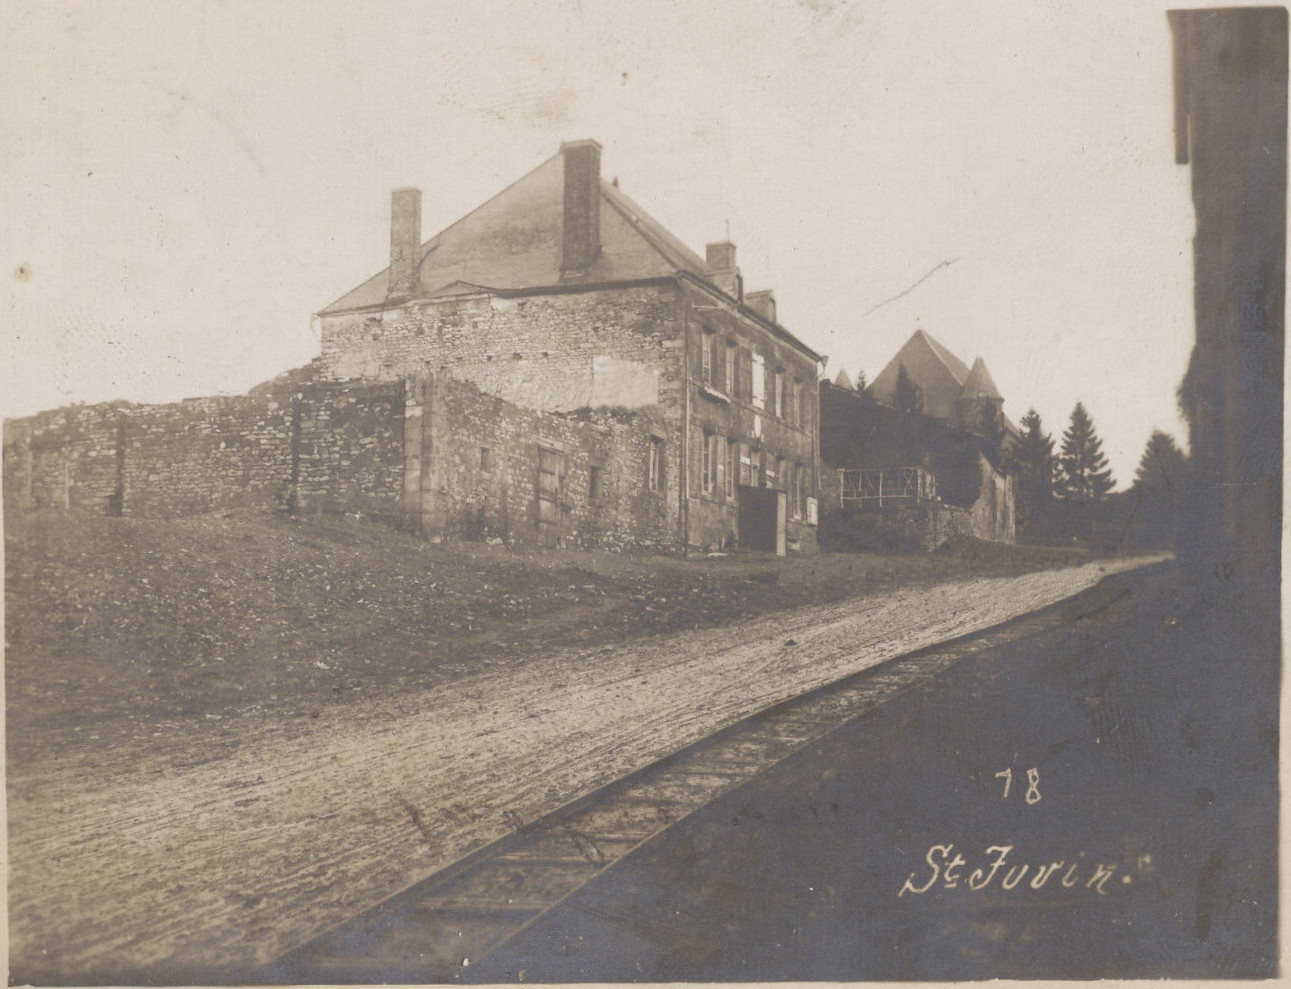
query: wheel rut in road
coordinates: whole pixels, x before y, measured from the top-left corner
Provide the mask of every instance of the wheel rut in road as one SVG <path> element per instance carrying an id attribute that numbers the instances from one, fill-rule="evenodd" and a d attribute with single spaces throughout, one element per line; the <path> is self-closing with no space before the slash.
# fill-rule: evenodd
<path id="1" fill-rule="evenodd" d="M 981 632 L 913 652 L 791 699 L 745 719 L 518 829 L 249 975 L 249 981 L 278 983 L 439 982 L 467 979 L 471 967 L 593 879 L 688 815 L 884 702 L 938 674 L 960 660 L 990 649 L 1051 631 L 1104 608 L 1126 592 L 1122 583 L 1111 577 L 1072 598 Z"/>

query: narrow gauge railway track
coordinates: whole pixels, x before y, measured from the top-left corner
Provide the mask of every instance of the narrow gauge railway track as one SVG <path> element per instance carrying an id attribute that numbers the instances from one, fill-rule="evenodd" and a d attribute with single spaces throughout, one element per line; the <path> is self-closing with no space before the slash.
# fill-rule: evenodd
<path id="1" fill-rule="evenodd" d="M 983 631 L 907 654 L 773 706 L 529 823 L 515 821 L 515 831 L 248 975 L 248 981 L 276 983 L 441 982 L 468 979 L 469 968 L 617 862 L 699 808 L 891 698 L 935 676 L 962 659 L 996 647 L 1048 633 L 1108 606 L 1128 592 L 1122 582 L 1110 577 L 1074 597 Z"/>

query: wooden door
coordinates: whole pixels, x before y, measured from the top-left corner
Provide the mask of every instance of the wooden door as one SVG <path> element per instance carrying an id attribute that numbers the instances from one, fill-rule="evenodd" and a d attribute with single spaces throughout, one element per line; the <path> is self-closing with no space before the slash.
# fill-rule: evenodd
<path id="1" fill-rule="evenodd" d="M 536 483 L 536 516 L 540 543 L 545 546 L 558 546 L 561 540 L 561 487 L 560 466 L 561 456 L 558 451 L 540 447 L 538 451 L 538 465 Z"/>

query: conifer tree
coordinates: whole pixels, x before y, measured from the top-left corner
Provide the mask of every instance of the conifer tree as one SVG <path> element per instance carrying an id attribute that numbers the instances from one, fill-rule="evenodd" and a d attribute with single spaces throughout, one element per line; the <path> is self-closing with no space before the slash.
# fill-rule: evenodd
<path id="1" fill-rule="evenodd" d="M 1050 512 L 1053 506 L 1057 463 L 1054 453 L 1054 441 L 1052 436 L 1044 432 L 1040 416 L 1033 408 L 1020 419 L 1023 432 L 1014 455 L 1018 481 L 1017 500 L 1019 523 L 1024 530 L 1036 528 Z"/>
<path id="2" fill-rule="evenodd" d="M 893 394 L 893 405 L 899 412 L 910 413 L 921 411 L 921 402 L 918 390 L 910 378 L 903 362 L 898 365 L 897 378 Z"/>
<path id="3" fill-rule="evenodd" d="M 1148 440 L 1128 496 L 1130 513 L 1125 525 L 1127 535 L 1139 544 L 1157 546 L 1171 545 L 1177 542 L 1182 529 L 1190 498 L 1190 465 L 1187 457 L 1168 434 L 1155 430 Z"/>
<path id="4" fill-rule="evenodd" d="M 1180 450 L 1171 436 L 1156 429 L 1149 438 L 1136 473 L 1133 489 L 1141 493 L 1144 499 L 1172 508 L 1180 506 L 1183 500 L 1189 467 L 1186 455 Z"/>
<path id="5" fill-rule="evenodd" d="M 1061 494 L 1064 499 L 1076 503 L 1096 503 L 1104 501 L 1115 484 L 1106 457 L 1102 451 L 1102 441 L 1097 435 L 1092 420 L 1082 404 L 1078 401 L 1071 414 L 1069 425 L 1063 436 L 1059 462 L 1061 470 Z"/>
<path id="6" fill-rule="evenodd" d="M 864 392 L 867 387 L 867 380 L 864 370 L 858 369 L 855 381 L 855 390 L 858 392 Z"/>

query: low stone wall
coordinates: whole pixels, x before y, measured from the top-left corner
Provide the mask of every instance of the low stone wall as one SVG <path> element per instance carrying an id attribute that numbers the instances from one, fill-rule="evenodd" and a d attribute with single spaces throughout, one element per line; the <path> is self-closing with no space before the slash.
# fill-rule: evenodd
<path id="1" fill-rule="evenodd" d="M 442 374 L 375 382 L 288 381 L 241 396 L 204 398 L 163 405 L 116 403 L 60 409 L 4 423 L 4 498 L 8 512 L 50 510 L 154 518 L 256 506 L 295 511 L 358 512 L 417 529 L 429 537 L 496 540 L 512 544 L 674 551 L 681 543 L 675 474 L 679 441 L 674 424 L 656 407 L 637 410 L 602 408 L 560 414 L 534 411 L 482 392 L 476 385 Z M 656 490 L 648 484 L 652 447 L 659 445 L 662 482 Z"/>
<path id="2" fill-rule="evenodd" d="M 232 507 L 284 504 L 290 482 L 292 423 L 290 400 L 241 396 L 196 399 L 168 405 L 137 406 L 121 409 L 115 418 L 122 448 L 119 460 L 120 514 L 139 517 L 159 517 L 194 514 Z"/>
<path id="3" fill-rule="evenodd" d="M 119 514 L 122 506 L 121 463 L 124 453 L 120 423 L 124 405 L 114 404 L 63 408 L 21 420 L 7 420 L 4 424 L 3 464 L 5 511 L 32 509 L 58 509 L 96 514 Z"/>
<path id="4" fill-rule="evenodd" d="M 910 552 L 930 552 L 954 536 L 975 536 L 971 511 L 959 507 L 933 503 L 906 507 L 886 507 L 882 509 L 832 509 L 823 516 L 820 528 L 821 548 L 834 551 Z"/>
<path id="5" fill-rule="evenodd" d="M 52 509 L 150 518 L 187 515 L 238 507 L 262 507 L 398 512 L 403 483 L 402 382 L 374 385 L 316 383 L 241 396 L 201 398 L 160 405 L 114 403 L 59 409 L 4 423 L 4 492 L 6 512 Z"/>

